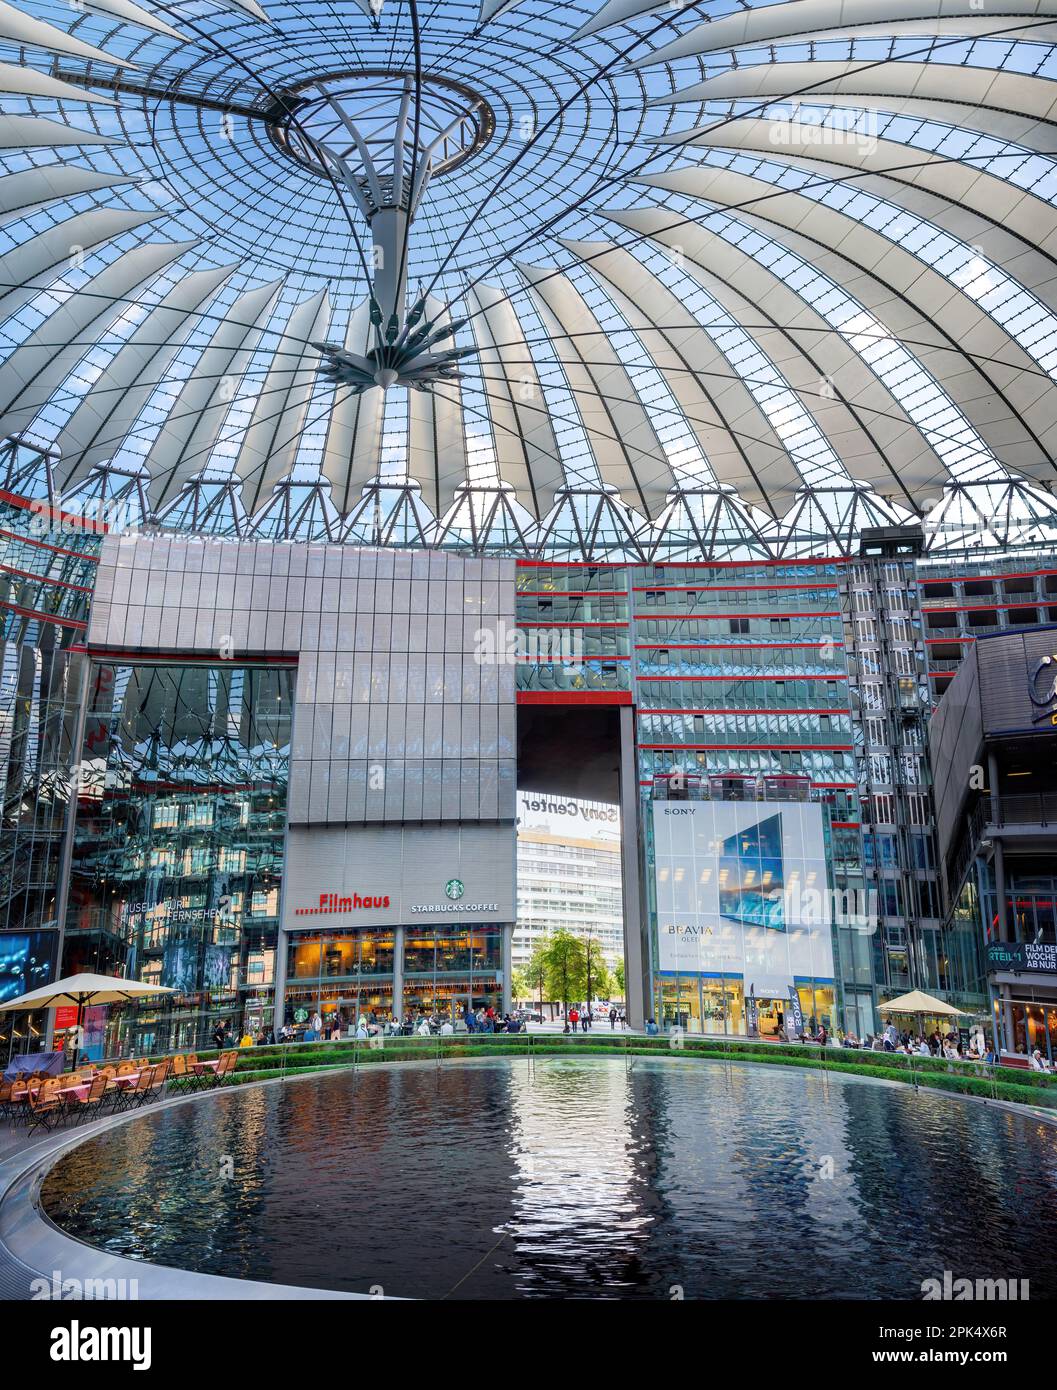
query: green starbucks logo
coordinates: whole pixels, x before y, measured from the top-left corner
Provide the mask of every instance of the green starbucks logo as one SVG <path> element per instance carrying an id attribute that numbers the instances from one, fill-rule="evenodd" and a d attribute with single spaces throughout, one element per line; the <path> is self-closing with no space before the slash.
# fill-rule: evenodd
<path id="1" fill-rule="evenodd" d="M 446 882 L 445 889 L 446 896 L 453 901 L 457 901 L 461 899 L 464 894 L 464 885 L 462 881 L 456 877 Z"/>

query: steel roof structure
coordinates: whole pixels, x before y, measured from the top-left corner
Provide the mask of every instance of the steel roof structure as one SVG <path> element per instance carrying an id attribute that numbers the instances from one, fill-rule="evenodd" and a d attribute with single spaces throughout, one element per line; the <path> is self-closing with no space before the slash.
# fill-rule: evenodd
<path id="1" fill-rule="evenodd" d="M 0 437 L 15 441 L 6 485 L 37 488 L 73 510 L 130 498 L 150 523 L 230 534 L 458 547 L 560 559 L 847 554 L 862 528 L 924 519 L 933 550 L 1057 539 L 1057 162 L 1057 0 L 809 0 L 782 3 L 492 0 L 206 0 L 141 7 L 127 0 L 0 2 Z"/>

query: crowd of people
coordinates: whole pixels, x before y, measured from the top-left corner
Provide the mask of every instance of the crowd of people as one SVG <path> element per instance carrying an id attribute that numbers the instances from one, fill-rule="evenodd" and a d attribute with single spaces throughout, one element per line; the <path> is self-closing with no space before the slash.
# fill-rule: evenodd
<path id="1" fill-rule="evenodd" d="M 972 1061 L 998 1065 L 999 1058 L 991 1043 L 980 1030 L 974 1032 L 967 1047 L 963 1045 L 959 1035 L 953 1032 L 941 1034 L 938 1029 L 929 1034 L 916 1035 L 907 1030 L 900 1031 L 890 1021 L 881 1032 L 859 1038 L 852 1032 L 839 1029 L 831 1035 L 825 1024 L 812 1019 L 794 1041 L 805 1043 L 812 1042 L 824 1047 L 835 1046 L 933 1058 L 951 1061 Z M 1053 1069 L 1037 1048 L 1028 1061 L 1032 1069 L 1047 1071 Z M 657 1036 L 661 1030 L 655 1019 L 651 1016 L 644 1025 L 647 1036 Z"/>
<path id="2" fill-rule="evenodd" d="M 942 1035 L 938 1029 L 929 1034 L 916 1035 L 907 1030 L 900 1031 L 890 1021 L 881 1033 L 858 1038 L 852 1033 L 838 1030 L 837 1041 L 840 1045 L 847 1047 L 956 1061 L 983 1061 L 989 1064 L 997 1063 L 998 1057 L 990 1043 L 979 1030 L 971 1036 L 968 1047 L 963 1045 L 958 1034 L 950 1031 Z"/>
<path id="3" fill-rule="evenodd" d="M 594 1010 L 588 1004 L 570 1005 L 563 1028 L 563 1034 L 569 1034 L 579 1031 L 586 1033 L 595 1024 Z M 608 1018 L 611 1031 L 615 1031 L 618 1025 L 624 1030 L 627 1025 L 626 1014 L 612 1005 L 607 1012 L 600 1015 L 602 1021 Z"/>
<path id="4" fill-rule="evenodd" d="M 456 1023 L 448 1013 L 414 1011 L 402 1019 L 393 1014 L 379 1016 L 374 1010 L 351 1020 L 339 1011 L 325 1021 L 317 1011 L 300 1027 L 285 1023 L 276 1033 L 266 1029 L 237 1037 L 227 1020 L 217 1023 L 212 1040 L 218 1049 L 303 1041 L 340 1040 L 366 1041 L 379 1036 L 449 1036 L 464 1030 L 471 1034 L 520 1033 L 528 1027 L 522 1012 L 502 1013 L 490 1006 L 476 1010 L 466 1007 Z M 996 1066 L 1000 1060 L 990 1040 L 977 1028 L 965 1046 L 956 1032 L 915 1034 L 889 1022 L 882 1031 L 859 1038 L 852 1032 L 839 1029 L 831 1036 L 826 1027 L 812 1018 L 798 1041 L 954 1061 L 974 1061 Z M 563 1033 L 587 1032 L 599 1021 L 609 1021 L 610 1031 L 627 1028 L 626 1012 L 613 1006 L 597 1020 L 591 1007 L 572 1005 L 567 1012 Z M 1052 1073 L 1055 1065 L 1036 1047 L 1027 1058 L 1031 1070 Z M 647 1036 L 657 1036 L 661 1030 L 653 1016 L 644 1024 Z"/>
<path id="5" fill-rule="evenodd" d="M 465 1008 L 455 1023 L 451 1014 L 416 1010 L 402 1018 L 392 1013 L 381 1015 L 373 1010 L 351 1019 L 339 1012 L 324 1020 L 318 1012 L 310 1016 L 301 1028 L 287 1022 L 279 1031 L 277 1041 L 281 1043 L 348 1040 L 367 1041 L 373 1037 L 408 1036 L 449 1036 L 464 1029 L 469 1033 L 517 1033 L 524 1030 L 525 1022 L 519 1013 L 501 1013 L 492 1006 L 475 1009 Z"/>

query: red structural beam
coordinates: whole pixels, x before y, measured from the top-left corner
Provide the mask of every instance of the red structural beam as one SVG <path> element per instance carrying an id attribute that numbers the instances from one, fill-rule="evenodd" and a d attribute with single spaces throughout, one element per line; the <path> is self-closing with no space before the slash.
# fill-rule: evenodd
<path id="1" fill-rule="evenodd" d="M 517 691 L 517 703 L 527 705 L 631 705 L 633 702 L 631 693 L 627 691 L 580 691 L 572 692 L 526 691 Z"/>

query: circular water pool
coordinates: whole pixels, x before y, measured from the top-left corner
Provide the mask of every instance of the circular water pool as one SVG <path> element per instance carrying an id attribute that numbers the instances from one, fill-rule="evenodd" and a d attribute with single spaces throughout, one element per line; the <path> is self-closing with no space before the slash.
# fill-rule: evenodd
<path id="1" fill-rule="evenodd" d="M 608 1297 L 921 1299 L 923 1280 L 942 1277 L 1028 1279 L 1033 1300 L 1057 1295 L 1057 1131 L 1028 1116 L 854 1077 L 688 1059 L 637 1059 L 630 1073 L 621 1059 L 555 1058 L 425 1066 L 405 1064 L 331 1073 L 278 1086 L 241 1088 L 205 1101 L 144 1115 L 75 1149 L 48 1174 L 41 1193 L 44 1210 L 64 1231 L 96 1246 L 134 1258 L 210 1273 L 307 1286 L 425 1298 Z"/>

